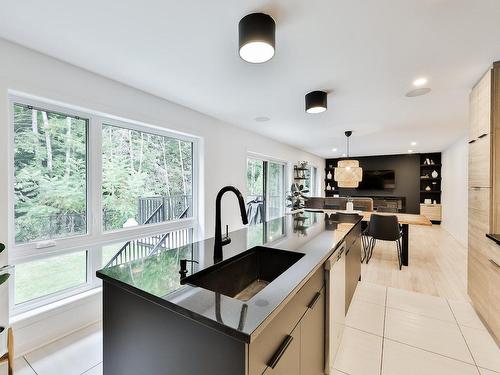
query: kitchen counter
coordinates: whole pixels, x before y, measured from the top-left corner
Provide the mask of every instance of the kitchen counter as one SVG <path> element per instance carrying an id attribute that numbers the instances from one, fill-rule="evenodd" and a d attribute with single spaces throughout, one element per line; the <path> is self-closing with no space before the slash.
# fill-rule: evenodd
<path id="1" fill-rule="evenodd" d="M 267 324 L 335 251 L 344 238 L 361 218 L 353 217 L 352 223 L 342 222 L 331 222 L 324 213 L 302 212 L 275 219 L 265 223 L 255 225 L 230 233 L 231 243 L 223 247 L 224 259 L 234 256 L 258 245 L 279 249 L 300 252 L 305 255 L 257 294 L 246 302 L 198 287 L 180 284 L 179 265 L 180 258 L 199 262 L 190 264 L 189 275 L 213 265 L 213 238 L 197 242 L 178 248 L 161 251 L 148 257 L 98 271 L 96 276 L 108 283 L 190 319 L 226 334 L 241 342 L 248 343 L 252 342 Z"/>
<path id="2" fill-rule="evenodd" d="M 500 234 L 486 234 L 486 238 L 487 237 L 494 241 L 498 245 L 500 245 Z"/>

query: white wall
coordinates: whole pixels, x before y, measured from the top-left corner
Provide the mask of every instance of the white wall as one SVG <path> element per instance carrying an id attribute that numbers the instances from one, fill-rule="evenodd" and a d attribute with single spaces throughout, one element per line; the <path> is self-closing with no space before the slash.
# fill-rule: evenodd
<path id="1" fill-rule="evenodd" d="M 203 141 L 203 164 L 204 178 L 202 186 L 203 191 L 204 209 L 201 219 L 206 238 L 213 234 L 215 196 L 222 186 L 231 184 L 245 191 L 246 159 L 248 152 L 258 153 L 291 163 L 306 159 L 318 167 L 319 181 L 323 181 L 324 159 L 275 141 L 241 129 L 195 111 L 178 105 L 36 52 L 0 39 L 0 177 L 0 242 L 7 242 L 7 209 L 9 203 L 7 199 L 8 186 L 7 182 L 8 154 L 8 90 L 13 90 L 125 118 L 155 125 L 201 137 Z M 223 206 L 223 221 L 235 230 L 242 225 L 235 197 L 228 197 Z M 7 309 L 4 291 L 0 291 L 0 297 L 4 295 L 0 303 L 0 325 L 7 324 Z M 0 259 L 0 266 L 7 264 L 7 256 L 4 251 Z"/>
<path id="2" fill-rule="evenodd" d="M 442 153 L 442 207 L 443 209 L 441 226 L 445 229 L 464 246 L 467 246 L 468 216 L 468 141 L 466 135 L 455 142 Z"/>

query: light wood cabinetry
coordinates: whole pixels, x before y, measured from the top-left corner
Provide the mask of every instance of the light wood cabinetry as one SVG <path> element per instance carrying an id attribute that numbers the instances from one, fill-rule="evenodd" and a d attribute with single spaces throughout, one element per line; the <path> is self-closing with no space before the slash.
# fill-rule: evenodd
<path id="1" fill-rule="evenodd" d="M 441 221 L 442 213 L 442 208 L 441 204 L 420 204 L 420 215 L 426 216 L 429 220 L 434 221 Z"/>
<path id="2" fill-rule="evenodd" d="M 487 233 L 497 233 L 500 229 L 497 223 L 499 215 L 496 205 L 499 200 L 500 180 L 498 168 L 500 164 L 498 158 L 500 143 L 498 136 L 500 129 L 498 118 L 500 91 L 498 82 L 500 78 L 500 65 L 497 63 L 487 72 L 473 89 L 470 98 L 469 160 L 468 232 L 468 292 L 475 308 L 497 338 L 500 341 L 500 291 L 500 246 L 485 237 Z"/>
<path id="3" fill-rule="evenodd" d="M 315 374 L 314 369 L 324 366 L 324 322 L 325 318 L 324 297 L 324 276 L 323 269 L 319 269 L 262 331 L 256 339 L 248 347 L 248 357 L 249 375 L 274 374 L 299 374 L 302 367 L 305 371 L 300 374 Z M 307 345 L 311 345 L 317 349 L 321 348 L 320 353 L 303 359 L 300 348 Z M 302 338 L 301 329 L 303 323 L 307 330 Z M 269 365 L 275 360 L 274 369 Z M 321 330 L 322 334 L 318 336 L 317 332 Z M 289 370 L 294 367 L 293 371 Z"/>
<path id="4" fill-rule="evenodd" d="M 326 299 L 325 294 L 325 290 L 323 290 L 314 306 L 312 306 L 306 313 L 300 324 L 301 330 L 301 349 L 300 353 L 301 361 L 300 366 L 301 370 L 301 374 L 314 375 L 324 375 L 325 353 L 325 303 Z"/>

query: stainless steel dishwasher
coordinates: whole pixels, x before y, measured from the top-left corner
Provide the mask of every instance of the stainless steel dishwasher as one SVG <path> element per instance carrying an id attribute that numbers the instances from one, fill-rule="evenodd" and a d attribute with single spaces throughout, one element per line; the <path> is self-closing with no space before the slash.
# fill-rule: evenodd
<path id="1" fill-rule="evenodd" d="M 342 243 L 332 256 L 325 262 L 326 294 L 327 299 L 326 304 L 326 320 L 325 329 L 326 333 L 325 346 L 325 373 L 329 374 L 333 372 L 333 365 L 343 336 L 345 320 L 345 292 L 346 288 L 345 279 L 345 254 L 346 244 Z"/>

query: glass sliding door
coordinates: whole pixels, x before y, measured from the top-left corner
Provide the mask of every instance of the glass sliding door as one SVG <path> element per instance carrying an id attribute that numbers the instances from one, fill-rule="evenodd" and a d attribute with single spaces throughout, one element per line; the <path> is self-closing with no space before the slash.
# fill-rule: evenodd
<path id="1" fill-rule="evenodd" d="M 260 223 L 265 220 L 265 176 L 265 162 L 261 160 L 248 158 L 247 161 L 247 195 L 246 199 L 248 220 L 250 224 L 255 224 Z"/>
<path id="2" fill-rule="evenodd" d="M 250 224 L 254 224 L 282 216 L 285 208 L 285 165 L 281 163 L 257 159 L 249 158 L 247 161 L 247 212 Z"/>
<path id="3" fill-rule="evenodd" d="M 284 164 L 272 162 L 267 162 L 267 197 L 266 204 L 267 220 L 273 219 L 282 216 L 284 212 L 284 201 L 285 197 L 284 188 Z"/>

